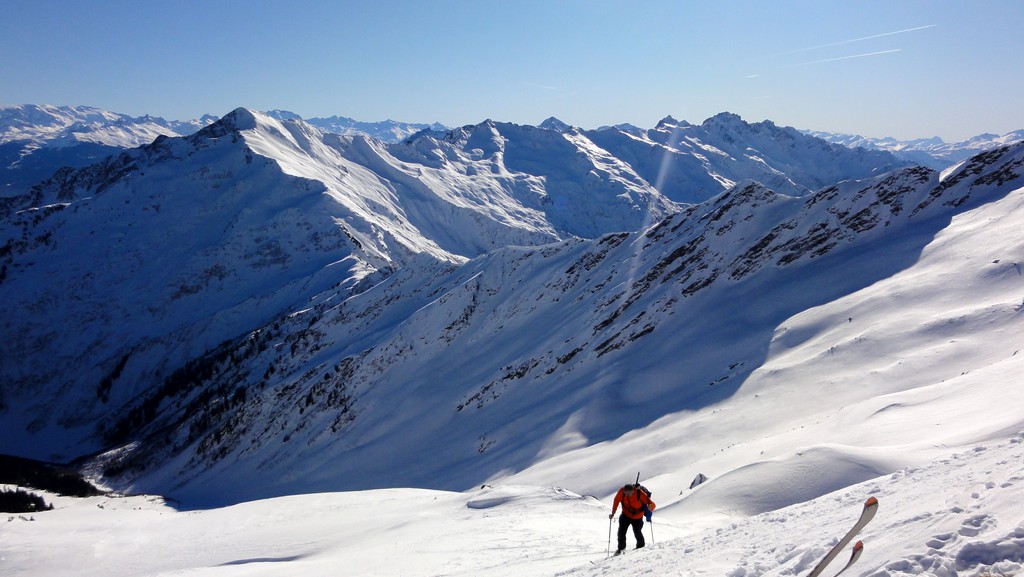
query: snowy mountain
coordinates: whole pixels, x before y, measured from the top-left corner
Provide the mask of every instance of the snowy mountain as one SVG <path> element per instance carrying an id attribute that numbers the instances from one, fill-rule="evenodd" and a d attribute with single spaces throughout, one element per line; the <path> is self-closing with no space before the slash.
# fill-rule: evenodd
<path id="1" fill-rule="evenodd" d="M 119 419 L 108 425 L 108 441 L 135 440 L 135 444 L 101 459 L 109 469 L 132 474 L 136 489 L 173 494 L 190 502 L 219 502 L 221 497 L 256 498 L 297 491 L 411 486 L 456 489 L 483 482 L 548 483 L 566 468 L 586 468 L 593 447 L 608 443 L 634 443 L 652 428 L 679 441 L 670 461 L 723 477 L 730 469 L 721 460 L 690 450 L 682 440 L 703 434 L 698 415 L 742 394 L 749 402 L 732 409 L 748 415 L 751 425 L 713 432 L 724 447 L 763 439 L 743 451 L 748 463 L 768 458 L 794 459 L 786 431 L 808 425 L 808 414 L 786 415 L 785 407 L 816 390 L 830 399 L 814 408 L 815 419 L 833 418 L 834 410 L 887 396 L 915 395 L 961 374 L 1012 360 L 1018 343 L 956 344 L 961 330 L 1012 333 L 1020 327 L 1019 298 L 1006 299 L 1019 285 L 1017 242 L 985 240 L 983 250 L 960 244 L 942 250 L 978 255 L 951 271 L 944 255 L 935 260 L 928 249 L 957 214 L 1002 202 L 1016 203 L 1024 145 L 980 156 L 940 182 L 938 173 L 917 166 L 868 181 L 843 183 L 802 198 L 783 196 L 750 182 L 638 232 L 488 252 L 455 269 L 403 269 L 368 291 L 316 305 L 264 327 L 204 358 L 193 370 L 150 394 L 147 405 L 182 408 L 151 414 L 139 409 L 118 411 Z M 888 433 L 886 443 L 917 448 L 908 454 L 864 447 L 865 430 L 853 425 L 848 433 L 830 432 L 817 456 L 824 468 L 838 450 L 848 464 L 810 489 L 820 494 L 891 471 L 933 455 L 934 430 Z M 602 494 L 623 474 L 616 468 L 594 471 L 574 492 Z M 638 455 L 630 466 L 661 473 L 672 486 L 683 483 L 661 460 Z M 1017 412 L 987 420 L 1018 431 L 1022 419 Z M 915 303 L 894 323 L 891 300 Z M 931 355 L 957 355 L 959 364 L 932 366 Z M 963 298 L 968 287 L 974 297 L 951 311 L 940 303 Z M 947 274 L 959 278 L 957 286 L 942 286 Z M 763 512 L 755 501 L 745 513 Z M 745 453 L 756 446 L 768 456 Z M 815 496 L 801 493 L 791 503 Z"/>
<path id="2" fill-rule="evenodd" d="M 348 487 L 419 487 L 280 497 L 209 510 L 178 511 L 151 497 L 52 498 L 58 510 L 9 520 L 0 552 L 13 575 L 205 574 L 213 570 L 322 575 L 347 565 L 366 575 L 632 575 L 645 571 L 663 574 L 795 575 L 807 572 L 852 522 L 866 496 L 880 499 L 880 513 L 862 535 L 867 551 L 851 573 L 878 576 L 1015 574 L 1023 561 L 1020 499 L 1024 389 L 1015 385 L 1020 370 L 1021 286 L 1024 144 L 992 150 L 942 175 L 921 167 L 826 188 L 809 197 L 786 197 L 750 182 L 638 232 L 491 252 L 456 267 L 404 267 L 369 290 L 294 313 L 189 365 L 124 417 L 141 436 L 92 462 L 112 475 L 137 476 L 133 486 L 185 498 L 188 505 Z M 605 561 L 611 493 L 639 469 L 658 503 L 648 549 Z M 52 541 L 65 544 L 63 559 L 31 554 Z M 710 478 L 696 489 L 686 489 L 697 472 Z M 374 523 L 350 522 L 371 507 Z M 423 490 L 440 485 L 463 492 Z"/>
<path id="3" fill-rule="evenodd" d="M 240 109 L 189 137 L 162 137 L 82 170 L 62 169 L 28 193 L 6 199 L 1 273 L 10 297 L 1 304 L 8 341 L 5 356 L 21 360 L 0 366 L 6 384 L 0 402 L 21 408 L 1 425 L 19 454 L 65 459 L 97 450 L 135 430 L 123 417 L 148 405 L 177 373 L 228 340 L 258 330 L 290 311 L 309 309 L 312 303 L 339 303 L 399 271 L 390 283 L 405 279 L 414 294 L 448 276 L 457 264 L 499 251 L 642 229 L 681 210 L 625 162 L 576 129 L 557 131 L 490 121 L 445 132 L 423 131 L 401 143 L 388 144 L 365 136 L 327 134 L 300 120 L 285 121 Z M 744 134 L 748 124 L 729 118 L 728 134 Z M 43 385 L 56 387 L 45 402 L 38 402 L 35 392 Z M 720 160 L 716 163 L 731 174 L 752 172 Z M 748 167 L 749 155 L 734 162 Z M 418 299 L 399 295 L 407 303 Z"/>
<path id="4" fill-rule="evenodd" d="M 5 385 L 0 402 L 19 409 L 3 420 L 12 452 L 68 458 L 101 447 L 95 426 L 137 404 L 177 370 L 220 343 L 264 326 L 285 313 L 309 307 L 312 302 L 340 301 L 401 269 L 428 278 L 470 258 L 505 246 L 546 244 L 577 234 L 637 229 L 645 218 L 662 218 L 676 207 L 601 155 L 576 154 L 571 169 L 590 180 L 567 184 L 556 170 L 549 179 L 505 170 L 504 140 L 486 123 L 446 142 L 444 167 L 409 164 L 392 155 L 383 143 L 361 136 L 327 135 L 300 121 L 282 122 L 240 108 L 190 137 L 160 139 L 80 171 L 64 170 L 29 194 L 11 199 L 2 237 L 3 314 L 4 358 L 21 360 L 0 366 Z M 403 144 L 399 152 L 417 158 L 425 149 Z M 39 386 L 56 387 L 44 402 L 37 402 Z"/>
<path id="5" fill-rule="evenodd" d="M 558 132 L 567 132 L 571 130 L 572 126 L 554 117 L 549 117 L 539 124 L 537 128 L 541 128 Z"/>
<path id="6" fill-rule="evenodd" d="M 800 195 L 841 180 L 864 178 L 908 163 L 881 152 L 851 151 L 767 122 L 748 124 L 735 115 L 724 113 L 711 118 L 698 127 L 667 117 L 655 129 L 645 130 L 626 124 L 589 131 L 578 130 L 552 116 L 537 127 L 564 134 L 576 133 L 581 146 L 598 147 L 628 166 L 639 177 L 675 202 L 692 203 L 702 201 L 745 179 L 758 180 L 785 194 Z M 158 136 L 188 135 L 216 119 L 210 116 L 187 122 L 168 121 L 148 116 L 137 118 L 87 107 L 24 106 L 3 108 L 4 119 L 0 126 L 0 188 L 4 197 L 21 195 L 62 167 L 81 168 L 128 148 L 147 144 Z M 407 140 L 411 142 L 432 135 L 442 141 L 448 129 L 436 123 L 432 125 L 388 121 L 369 123 L 338 116 L 303 120 L 324 132 L 351 136 L 362 135 L 389 145 Z M 302 120 L 297 113 L 276 109 L 266 114 L 278 120 Z M 527 157 L 543 150 L 528 149 Z"/>
<path id="7" fill-rule="evenodd" d="M 801 196 L 842 180 L 859 179 L 889 171 L 908 164 L 883 151 L 870 151 L 834 145 L 817 138 L 805 136 L 795 129 L 779 127 L 768 121 L 752 124 L 731 113 L 723 113 L 705 120 L 700 126 L 666 117 L 653 129 L 644 131 L 629 127 L 617 127 L 585 132 L 587 138 L 628 164 L 663 194 L 678 202 L 689 203 L 702 202 L 745 180 L 756 180 L 782 194 Z"/>
<path id="8" fill-rule="evenodd" d="M 743 338 L 710 339 L 687 319 L 719 317 L 733 297 L 718 296 L 750 285 L 776 306 L 769 318 L 828 302 L 906 266 L 873 264 L 844 282 L 826 275 L 817 281 L 802 262 L 829 263 L 837 247 L 866 244 L 880 230 L 901 231 L 910 215 L 935 213 L 925 193 L 952 198 L 932 171 L 912 167 L 868 181 L 849 181 L 803 197 L 784 196 L 750 181 L 682 212 L 622 161 L 575 128 L 562 132 L 489 121 L 444 133 L 421 132 L 416 138 L 390 145 L 362 136 L 328 135 L 301 121 L 281 121 L 240 108 L 188 138 L 163 138 L 80 171 L 64 171 L 15 202 L 3 231 L 4 325 L 5 351 L 3 403 L 9 411 L 1 423 L 13 453 L 65 459 L 135 439 L 137 473 L 159 469 L 176 477 L 186 469 L 163 466 L 162 459 L 182 458 L 214 471 L 202 483 L 221 483 L 222 466 L 267 477 L 266 495 L 294 490 L 273 471 L 318 465 L 290 449 L 280 463 L 249 446 L 276 445 L 301 433 L 320 455 L 346 447 L 344 461 L 363 471 L 357 483 L 344 470 L 327 472 L 325 488 L 395 483 L 390 463 L 357 458 L 378 451 L 362 422 L 392 422 L 383 415 L 350 421 L 368 407 L 386 407 L 389 396 L 414 398 L 411 421 L 434 413 L 439 433 L 450 441 L 476 439 L 452 458 L 467 459 L 461 468 L 438 459 L 447 476 L 425 469 L 402 483 L 450 488 L 507 467 L 524 468 L 553 431 L 545 429 L 583 408 L 595 415 L 586 421 L 587 439 L 611 439 L 649 423 L 650 417 L 610 425 L 606 404 L 619 381 L 602 375 L 608 358 L 620 358 L 617 380 L 672 372 L 671 353 L 628 355 L 653 332 L 675 335 L 670 347 L 727 341 L 700 355 L 705 368 L 687 368 L 691 380 L 658 415 L 727 397 L 733 387 L 693 388 L 693 382 L 739 383 L 762 362 L 756 338 L 727 318 L 715 322 L 716 331 L 747 333 Z M 597 406 L 549 404 L 552 413 L 537 412 L 538 425 L 511 450 L 498 443 L 512 433 L 472 418 L 526 375 L 539 392 L 509 403 L 517 413 L 541 398 L 583 394 Z M 787 282 L 750 280 L 781 266 L 811 290 L 787 308 Z M 702 130 L 732 135 L 746 125 L 728 116 Z M 988 156 L 960 169 L 969 175 L 989 170 Z M 256 433 L 254 423 L 278 419 L 282 428 Z M 696 297 L 706 307 L 675 307 Z M 349 441 L 323 449 L 337 433 Z M 252 458 L 221 459 L 240 450 Z M 434 390 L 425 401 L 411 392 Z M 424 449 L 406 442 L 411 455 Z"/>
<path id="9" fill-rule="evenodd" d="M 516 198 L 515 206 L 503 210 L 511 220 L 532 219 L 528 212 L 539 211 L 561 237 L 570 236 L 592 238 L 608 232 L 633 230 L 678 210 L 677 206 L 636 173 L 631 166 L 609 152 L 597 146 L 578 130 L 563 132 L 488 120 L 482 123 L 444 132 L 423 131 L 400 144 L 390 146 L 386 149 L 398 162 L 414 168 L 430 188 L 444 187 L 449 195 L 464 196 L 466 190 L 495 188 L 487 182 L 496 180 Z M 492 197 L 486 203 L 504 207 L 508 202 Z"/>
<path id="10" fill-rule="evenodd" d="M 21 195 L 62 167 L 83 168 L 128 149 L 148 144 L 160 136 L 188 136 L 218 119 L 210 114 L 190 121 L 171 121 L 147 115 L 139 117 L 82 106 L 21 105 L 0 107 L 0 198 Z M 405 123 L 388 120 L 380 122 L 362 122 L 343 117 L 334 116 L 329 118 L 312 118 L 306 122 L 327 132 L 341 134 L 363 134 L 384 142 L 397 142 L 425 129 L 444 130 L 442 125 Z M 266 114 L 280 120 L 302 120 L 298 115 L 287 111 L 275 110 Z"/>
<path id="11" fill-rule="evenodd" d="M 216 117 L 207 115 L 192 121 L 170 121 L 150 116 L 134 117 L 86 106 L 21 105 L 17 106 L 0 106 L 0 196 L 11 196 L 22 193 L 31 186 L 51 176 L 56 169 L 63 166 L 78 168 L 85 167 L 120 151 L 150 143 L 159 136 L 179 136 L 191 134 L 214 121 Z"/>
<path id="12" fill-rule="evenodd" d="M 727 115 L 695 127 L 668 119 L 651 132 L 554 130 L 488 121 L 446 132 L 425 131 L 398 143 L 325 133 L 312 126 L 239 109 L 189 137 L 164 137 L 81 170 L 67 170 L 9 202 L 1 222 L 0 452 L 61 460 L 86 455 L 80 466 L 113 487 L 168 495 L 188 507 L 237 504 L 212 511 L 179 513 L 143 497 L 62 503 L 53 522 L 13 524 L 0 554 L 20 574 L 131 573 L 135 555 L 153 572 L 286 568 L 314 576 L 341 562 L 363 567 L 367 553 L 384 560 L 377 574 L 634 574 L 644 562 L 662 571 L 747 575 L 794 574 L 811 566 L 835 533 L 868 493 L 893 506 L 871 526 L 882 557 L 861 561 L 866 575 L 1020 568 L 1020 507 L 1012 504 L 1024 427 L 1020 345 L 1024 144 L 995 148 L 941 173 L 919 166 L 882 173 L 891 155 L 844 151 L 767 123 L 753 126 Z M 603 565 L 586 564 L 603 557 L 610 494 L 639 471 L 656 496 L 661 547 Z M 678 206 L 668 196 L 696 156 L 710 181 L 699 204 Z M 23 553 L 54 541 L 70 544 L 74 565 L 59 568 Z M 336 527 L 369 504 L 377 521 L 363 536 Z M 806 192 L 811 180 L 852 169 L 865 173 Z M 788 189 L 788 196 L 750 178 L 751 172 Z M 135 532 L 91 534 L 112 522 Z M 375 491 L 300 497 L 298 493 L 369 489 Z M 244 530 L 244 546 L 222 529 Z M 697 472 L 710 480 L 689 491 Z"/>
<path id="13" fill-rule="evenodd" d="M 297 114 L 289 111 L 279 110 L 272 110 L 265 114 L 279 120 L 302 120 L 324 132 L 345 135 L 364 135 L 379 141 L 389 143 L 399 142 L 423 130 L 446 131 L 447 127 L 438 123 L 428 124 L 395 121 L 390 119 L 376 122 L 367 122 L 341 116 L 303 118 Z"/>
<path id="14" fill-rule="evenodd" d="M 940 170 L 962 161 L 983 151 L 1017 142 L 1024 141 L 1024 129 L 1001 135 L 987 133 L 979 135 L 964 141 L 947 143 L 938 137 L 903 141 L 892 138 L 871 138 L 862 136 L 815 131 L 802 131 L 806 133 L 829 142 L 851 148 L 862 148 L 870 150 L 883 150 L 891 152 L 903 159 Z"/>
<path id="15" fill-rule="evenodd" d="M 66 147 L 81 143 L 93 143 L 119 148 L 129 148 L 147 144 L 159 136 L 174 136 L 191 134 L 214 121 L 216 117 L 207 115 L 199 119 L 188 121 L 168 121 L 162 118 L 149 116 L 135 117 L 86 106 L 21 105 L 0 107 L 0 144 L 19 141 L 46 144 L 53 147 Z"/>

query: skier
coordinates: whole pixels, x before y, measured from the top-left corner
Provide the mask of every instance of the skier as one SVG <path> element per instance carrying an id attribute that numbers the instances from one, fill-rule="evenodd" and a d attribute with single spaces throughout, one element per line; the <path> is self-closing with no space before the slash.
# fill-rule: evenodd
<path id="1" fill-rule="evenodd" d="M 614 555 L 619 555 L 624 552 L 626 545 L 626 537 L 627 529 L 632 526 L 637 549 L 645 547 L 645 541 L 642 531 L 645 514 L 645 509 L 652 512 L 656 506 L 645 491 L 639 489 L 637 485 L 627 485 L 618 491 L 614 499 L 613 506 L 609 519 L 613 519 L 620 502 L 622 506 L 622 513 L 619 518 L 618 536 L 618 548 Z"/>

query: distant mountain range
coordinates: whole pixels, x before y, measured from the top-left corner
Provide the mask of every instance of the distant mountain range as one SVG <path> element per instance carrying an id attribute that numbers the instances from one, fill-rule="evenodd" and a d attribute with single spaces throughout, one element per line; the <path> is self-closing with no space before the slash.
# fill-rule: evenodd
<path id="1" fill-rule="evenodd" d="M 186 136 L 215 121 L 214 114 L 187 121 L 167 120 L 149 115 L 136 117 L 86 106 L 21 105 L 0 107 L 0 197 L 22 194 L 33 185 L 49 177 L 60 167 L 82 168 L 123 150 L 147 144 L 159 136 Z M 782 142 L 789 128 L 780 128 L 769 122 L 749 125 L 734 115 L 721 114 L 697 126 L 668 117 L 651 130 L 624 124 L 589 130 L 577 129 L 553 117 L 539 124 L 539 128 L 561 132 L 576 130 L 592 140 L 614 148 L 611 154 L 627 156 L 634 169 L 651 183 L 673 189 L 700 189 L 698 193 L 668 192 L 669 196 L 686 201 L 708 198 L 707 191 L 717 188 L 706 181 L 719 179 L 726 184 L 742 180 L 741 176 L 718 173 L 714 161 L 722 155 L 706 155 L 695 150 L 706 143 L 717 150 L 742 157 L 745 151 L 732 150 L 722 134 L 714 135 L 703 131 L 706 124 L 724 126 L 729 118 L 745 126 L 761 126 L 765 132 L 754 148 L 760 151 L 769 146 L 768 141 Z M 902 162 L 921 164 L 940 170 L 986 149 L 1024 139 L 1024 129 L 1001 136 L 984 134 L 962 142 L 946 143 L 937 138 L 902 141 L 805 130 L 801 132 L 844 147 L 891 152 Z M 302 119 L 297 113 L 274 109 L 265 114 L 279 120 L 302 120 L 324 132 L 343 135 L 364 135 L 385 143 L 396 143 L 413 137 L 420 132 L 444 133 L 450 129 L 438 123 L 422 124 L 395 121 L 365 122 L 341 116 Z M 662 151 L 684 158 L 665 166 L 693 165 L 686 173 L 657 174 L 661 161 L 647 158 Z M 769 183 L 780 192 L 807 191 L 826 184 L 831 177 L 801 184 Z M 801 168 L 785 166 L 771 167 L 784 175 Z M 693 181 L 696 164 L 705 165 L 704 175 Z M 777 157 L 781 151 L 776 150 L 770 153 Z M 763 171 L 754 170 L 755 178 Z"/>
<path id="2" fill-rule="evenodd" d="M 1017 142 L 1024 141 L 1024 130 L 1017 130 L 1003 135 L 989 134 L 982 134 L 960 142 L 946 143 L 940 138 L 936 137 L 903 141 L 892 138 L 871 138 L 859 136 L 815 131 L 802 131 L 832 143 L 854 148 L 858 147 L 872 150 L 885 150 L 893 153 L 902 159 L 940 170 L 986 150 Z"/>
<path id="3" fill-rule="evenodd" d="M 428 124 L 420 124 L 387 120 L 375 122 L 366 122 L 340 116 L 303 118 L 296 113 L 280 110 L 266 111 L 267 115 L 280 120 L 301 120 L 325 132 L 344 135 L 358 134 L 367 136 L 383 142 L 391 143 L 403 140 L 422 130 L 444 131 L 449 128 L 438 123 Z"/>
<path id="4" fill-rule="evenodd" d="M 206 116 L 192 121 L 168 121 L 162 118 L 149 116 L 136 117 L 85 106 L 22 105 L 0 107 L 0 198 L 21 193 L 33 185 L 51 176 L 56 169 L 65 166 L 80 168 L 127 149 L 150 143 L 158 136 L 181 136 L 191 134 L 216 120 L 215 116 Z"/>
<path id="5" fill-rule="evenodd" d="M 177 136 L 188 135 L 216 120 L 217 116 L 207 115 L 199 119 L 186 121 L 169 121 L 159 117 L 147 116 L 136 117 L 85 106 L 22 105 L 0 107 L 0 143 L 23 141 L 54 147 L 66 147 L 85 142 L 121 148 L 130 148 L 149 143 L 158 136 Z"/>

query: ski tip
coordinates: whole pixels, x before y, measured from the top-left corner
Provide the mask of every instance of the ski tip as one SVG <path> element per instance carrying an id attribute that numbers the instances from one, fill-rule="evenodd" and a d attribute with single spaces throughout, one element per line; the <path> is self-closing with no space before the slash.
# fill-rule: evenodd
<path id="1" fill-rule="evenodd" d="M 865 507 L 869 507 L 878 506 L 878 499 L 874 497 L 869 497 L 866 501 L 864 505 Z"/>

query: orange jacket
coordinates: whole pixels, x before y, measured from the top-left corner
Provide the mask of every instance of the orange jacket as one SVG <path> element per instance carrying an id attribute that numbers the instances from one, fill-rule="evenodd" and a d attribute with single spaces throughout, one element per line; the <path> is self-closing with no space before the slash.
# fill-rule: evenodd
<path id="1" fill-rule="evenodd" d="M 620 488 L 614 499 L 612 514 L 613 516 L 621 502 L 623 515 L 632 519 L 640 519 L 644 516 L 643 509 L 643 505 L 647 505 L 648 509 L 653 511 L 657 505 L 642 491 L 638 488 L 633 491 L 632 495 L 626 496 L 623 488 Z"/>

